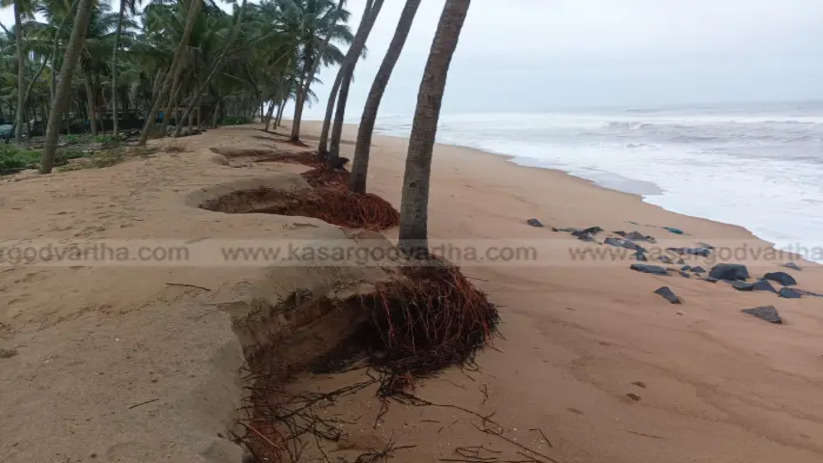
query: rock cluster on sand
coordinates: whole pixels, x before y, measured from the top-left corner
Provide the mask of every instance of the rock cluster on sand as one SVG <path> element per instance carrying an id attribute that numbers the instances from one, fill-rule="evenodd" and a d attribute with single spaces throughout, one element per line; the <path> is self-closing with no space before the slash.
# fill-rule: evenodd
<path id="1" fill-rule="evenodd" d="M 712 278 L 719 280 L 729 280 L 727 281 L 745 280 L 749 278 L 749 274 L 746 266 L 738 264 L 724 264 L 716 264 L 711 270 L 709 276 Z"/>
<path id="2" fill-rule="evenodd" d="M 654 293 L 659 295 L 668 301 L 673 304 L 681 304 L 680 298 L 668 287 L 664 286 L 654 291 Z"/>
<path id="3" fill-rule="evenodd" d="M 643 241 L 651 243 L 655 243 L 656 241 L 654 237 L 648 235 L 644 235 L 637 231 L 628 232 L 622 231 L 615 231 L 614 233 L 617 235 L 632 241 Z"/>
<path id="4" fill-rule="evenodd" d="M 782 320 L 777 310 L 774 306 L 765 306 L 754 308 L 741 310 L 747 314 L 752 315 L 768 322 L 776 324 L 782 324 Z"/>
<path id="5" fill-rule="evenodd" d="M 551 228 L 555 232 L 566 232 L 570 233 L 574 236 L 583 241 L 589 242 L 594 241 L 594 236 L 604 230 L 598 226 L 593 226 L 584 229 L 568 228 Z"/>

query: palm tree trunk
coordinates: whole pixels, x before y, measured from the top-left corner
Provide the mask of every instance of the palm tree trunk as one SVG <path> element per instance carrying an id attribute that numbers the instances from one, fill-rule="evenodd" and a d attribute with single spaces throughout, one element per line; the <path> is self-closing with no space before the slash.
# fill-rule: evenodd
<path id="1" fill-rule="evenodd" d="M 399 237 L 399 248 L 409 256 L 424 256 L 428 254 L 427 230 L 428 219 L 427 215 L 430 181 L 432 154 L 435 141 L 442 100 L 446 84 L 448 71 L 471 0 L 447 0 L 442 13 L 431 48 L 418 95 L 418 100 L 410 138 L 403 184 L 400 216 Z"/>
<path id="2" fill-rule="evenodd" d="M 287 103 L 288 99 L 288 97 L 284 97 L 278 109 L 277 115 L 275 121 L 275 130 L 280 127 L 286 103 Z"/>
<path id="3" fill-rule="evenodd" d="M 69 42 L 67 46 L 60 72 L 54 99 L 49 115 L 49 119 L 47 127 L 45 147 L 41 157 L 40 169 L 41 173 L 50 173 L 52 169 L 57 146 L 60 121 L 70 101 L 72 76 L 85 41 L 93 0 L 79 0 L 78 9 L 75 17 Z"/>
<path id="4" fill-rule="evenodd" d="M 324 158 L 328 155 L 328 138 L 331 125 L 331 121 L 343 75 L 343 69 L 341 64 L 341 68 L 338 73 L 333 84 L 329 97 L 327 105 L 318 145 L 318 155 Z"/>
<path id="5" fill-rule="evenodd" d="M 368 38 L 382 6 L 383 0 L 374 0 L 374 4 L 370 10 L 363 31 L 362 36 L 356 36 L 350 52 L 353 52 L 350 62 L 342 79 L 332 131 L 328 158 L 331 164 L 336 164 L 335 161 L 339 156 L 341 139 L 346 107 L 348 99 L 348 95 L 354 72 Z"/>
<path id="6" fill-rule="evenodd" d="M 367 0 L 359 25 L 354 38 L 341 64 L 335 79 L 327 104 L 326 111 L 318 145 L 318 154 L 323 158 L 327 157 L 329 152 L 328 147 L 328 141 L 330 128 L 335 106 L 339 92 L 340 87 L 347 72 L 348 67 L 352 60 L 356 46 L 363 34 L 371 11 L 374 5 L 374 0 Z M 359 59 L 362 48 L 354 60 Z"/>
<path id="7" fill-rule="evenodd" d="M 96 119 L 95 103 L 90 74 L 87 70 L 84 70 L 84 83 L 87 100 L 87 114 L 89 119 L 91 135 L 96 136 L 98 133 Z"/>
<path id="8" fill-rule="evenodd" d="M 26 55 L 23 44 L 23 36 L 22 13 L 19 0 L 14 0 L 14 7 L 15 31 L 17 61 L 17 105 L 15 119 L 15 142 L 19 144 L 22 140 L 24 104 L 24 89 L 25 83 L 24 79 L 25 65 L 25 59 Z"/>
<path id="9" fill-rule="evenodd" d="M 264 118 L 265 122 L 265 127 L 264 131 L 267 132 L 270 130 L 272 119 L 274 113 L 275 103 L 272 101 L 268 109 Z"/>
<path id="10" fill-rule="evenodd" d="M 112 92 L 111 103 L 113 123 L 113 127 L 112 132 L 115 138 L 118 136 L 119 132 L 118 111 L 117 102 L 117 80 L 118 72 L 117 68 L 118 62 L 118 53 L 120 45 L 120 40 L 122 32 L 122 24 L 124 19 L 126 6 L 126 0 L 121 0 L 116 31 L 115 32 L 111 66 L 111 90 Z"/>
<path id="11" fill-rule="evenodd" d="M 153 127 L 154 123 L 155 115 L 168 96 L 173 90 L 172 86 L 176 84 L 179 78 L 179 75 L 182 70 L 182 57 L 189 40 L 198 15 L 202 6 L 202 0 L 194 0 L 190 5 L 187 14 L 186 21 L 181 39 L 177 47 L 171 64 L 163 85 L 159 94 L 153 103 L 138 142 L 138 146 L 144 146 L 148 139 L 149 134 Z M 168 113 L 164 117 L 168 118 Z"/>
<path id="12" fill-rule="evenodd" d="M 318 57 L 312 61 L 307 72 L 303 77 L 303 81 L 299 83 L 296 94 L 295 101 L 295 111 L 292 124 L 291 141 L 299 141 L 300 137 L 300 128 L 302 120 L 303 107 L 307 96 L 308 96 L 311 84 L 325 54 L 333 35 L 333 27 L 336 23 L 339 17 L 340 12 L 344 6 L 345 0 L 339 0 L 332 20 L 334 24 L 329 25 L 329 31 L 324 40 L 323 44 L 318 51 Z M 372 0 L 367 0 L 370 4 Z"/>
<path id="13" fill-rule="evenodd" d="M 396 30 L 383 61 L 374 80 L 365 104 L 358 131 L 358 135 L 352 165 L 350 180 L 350 190 L 359 193 L 365 193 L 366 189 L 368 166 L 373 132 L 379 107 L 394 68 L 399 58 L 409 33 L 421 0 L 407 0 L 399 20 Z"/>

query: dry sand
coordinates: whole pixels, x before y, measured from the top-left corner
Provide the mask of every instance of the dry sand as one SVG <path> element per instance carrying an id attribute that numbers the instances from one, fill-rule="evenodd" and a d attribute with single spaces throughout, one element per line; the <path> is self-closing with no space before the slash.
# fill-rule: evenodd
<path id="1" fill-rule="evenodd" d="M 455 449 L 480 445 L 496 451 L 483 457 L 527 461 L 514 441 L 560 462 L 823 462 L 823 298 L 787 300 L 765 292 L 746 293 L 693 278 L 641 274 L 628 269 L 629 262 L 573 263 L 567 248 L 584 244 L 565 234 L 524 224 L 532 216 L 549 226 L 636 230 L 677 246 L 754 244 L 766 246 L 740 227 L 675 214 L 642 202 L 639 197 L 606 190 L 556 171 L 519 167 L 500 157 L 458 147 L 436 147 L 430 206 L 430 235 L 436 239 L 499 239 L 541 244 L 540 264 L 467 266 L 463 269 L 502 311 L 501 338 L 477 356 L 477 371 L 454 369 L 417 384 L 414 394 L 434 403 L 457 405 L 494 418 L 510 441 L 478 432 L 479 418 L 452 408 L 407 406 L 391 402 L 388 413 L 375 425 L 380 404 L 371 388 L 329 406 L 326 411 L 346 418 L 344 442 L 324 445 L 331 458 L 354 455 L 391 441 L 416 447 L 397 451 L 395 462 L 461 460 Z M 0 347 L 17 354 L 0 360 L 0 462 L 156 461 L 239 461 L 240 451 L 226 439 L 242 396 L 243 348 L 249 345 L 236 326 L 249 315 L 252 300 L 276 302 L 298 286 L 333 292 L 337 281 L 372 281 L 379 277 L 369 270 L 165 267 L 106 267 L 58 268 L 0 266 Z M 192 208 L 192 198 L 215 185 L 256 182 L 296 186 L 298 166 L 268 163 L 228 166 L 217 164 L 209 147 L 287 148 L 278 138 L 247 126 L 215 130 L 177 142 L 190 151 L 132 160 L 110 168 L 63 173 L 0 183 L 0 239 L 179 238 L 183 239 L 280 237 L 346 239 L 344 231 L 312 219 L 255 214 L 227 215 Z M 368 188 L 398 206 L 406 142 L 398 138 L 376 136 Z M 363 370 L 343 374 L 299 376 L 290 389 L 326 391 L 362 380 Z M 804 271 L 791 271 L 803 289 L 823 292 L 823 267 L 801 262 Z M 773 325 L 741 313 L 741 309 L 775 304 L 786 324 Z M 683 305 L 670 305 L 651 292 L 666 284 L 685 300 Z M 753 275 L 780 270 L 776 262 L 746 260 Z M 674 226 L 688 233 L 680 238 L 661 229 Z M 169 282 L 197 285 L 210 290 L 168 285 Z M 305 456 L 323 459 L 312 445 Z M 309 123 L 304 130 L 316 134 L 317 125 Z"/>

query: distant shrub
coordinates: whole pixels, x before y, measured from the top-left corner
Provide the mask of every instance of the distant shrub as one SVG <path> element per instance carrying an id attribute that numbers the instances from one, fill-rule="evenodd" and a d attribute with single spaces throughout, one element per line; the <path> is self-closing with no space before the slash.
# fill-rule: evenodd
<path id="1" fill-rule="evenodd" d="M 252 121 L 250 118 L 242 116 L 226 116 L 221 120 L 221 125 L 238 125 L 251 123 Z"/>
<path id="2" fill-rule="evenodd" d="M 37 168 L 40 160 L 40 152 L 35 150 L 27 150 L 10 144 L 8 145 L 4 144 L 0 146 L 0 175 L 5 175 L 15 173 L 27 169 Z"/>

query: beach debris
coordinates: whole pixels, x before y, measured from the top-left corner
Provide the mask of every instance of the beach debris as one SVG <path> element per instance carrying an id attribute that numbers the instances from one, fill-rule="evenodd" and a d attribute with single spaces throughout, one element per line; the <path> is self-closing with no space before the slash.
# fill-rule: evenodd
<path id="1" fill-rule="evenodd" d="M 674 234 L 681 235 L 685 234 L 684 233 L 684 231 L 680 229 L 674 227 L 664 226 L 663 229 L 668 231 Z"/>
<path id="2" fill-rule="evenodd" d="M 630 268 L 631 269 L 639 272 L 652 274 L 663 275 L 669 275 L 666 269 L 662 267 L 654 265 L 640 264 L 632 264 Z"/>
<path id="3" fill-rule="evenodd" d="M 698 256 L 707 257 L 711 254 L 712 250 L 708 248 L 667 248 L 668 251 L 674 252 L 680 255 L 693 255 Z"/>
<path id="4" fill-rule="evenodd" d="M 15 349 L 10 349 L 0 348 L 0 359 L 6 359 L 14 357 L 14 356 L 18 355 L 18 351 Z"/>
<path id="5" fill-rule="evenodd" d="M 746 266 L 739 264 L 732 264 L 724 263 L 722 264 L 718 264 L 713 267 L 710 272 L 710 277 L 720 280 L 726 280 L 730 281 L 741 280 L 745 280 L 749 278 L 749 274 Z"/>
<path id="6" fill-rule="evenodd" d="M 659 295 L 668 301 L 672 304 L 681 304 L 681 300 L 669 287 L 665 286 L 654 291 L 654 293 Z"/>
<path id="7" fill-rule="evenodd" d="M 499 317 L 497 309 L 457 268 L 443 261 L 432 260 L 438 264 L 402 268 L 403 278 L 377 284 L 374 296 L 362 299 L 363 306 L 369 315 L 373 333 L 368 337 L 377 343 L 375 351 L 381 351 L 380 358 L 372 357 L 372 365 L 387 375 L 381 381 L 379 393 L 382 397 L 388 397 L 409 387 L 415 376 L 427 375 L 449 366 L 471 362 L 476 351 L 486 345 L 495 333 Z"/>
<path id="8" fill-rule="evenodd" d="M 780 297 L 790 299 L 797 299 L 802 297 L 803 293 L 801 291 L 791 288 L 785 287 L 780 290 L 779 295 Z"/>
<path id="9" fill-rule="evenodd" d="M 531 226 L 540 228 L 544 227 L 544 226 L 541 221 L 536 218 L 529 218 L 526 223 Z"/>
<path id="10" fill-rule="evenodd" d="M 764 276 L 765 279 L 774 281 L 779 283 L 785 286 L 793 286 L 797 284 L 797 281 L 790 275 L 784 272 L 774 272 L 768 273 Z"/>
<path id="11" fill-rule="evenodd" d="M 768 291 L 772 292 L 777 293 L 774 287 L 766 280 L 761 279 L 756 282 L 752 283 L 748 283 L 743 281 L 734 281 L 732 285 L 735 289 L 742 291 Z"/>
<path id="12" fill-rule="evenodd" d="M 698 274 L 705 273 L 706 271 L 705 269 L 700 266 L 694 266 L 696 267 L 692 267 L 691 270 L 692 272 Z"/>
<path id="13" fill-rule="evenodd" d="M 613 237 L 609 237 L 605 239 L 604 244 L 615 246 L 637 251 L 643 253 L 647 252 L 645 248 L 642 247 L 631 241 Z"/>
<path id="14" fill-rule="evenodd" d="M 763 306 L 750 309 L 746 309 L 742 310 L 742 312 L 756 317 L 774 324 L 782 324 L 782 319 L 779 314 L 777 310 L 774 306 Z"/>
<path id="15" fill-rule="evenodd" d="M 783 267 L 798 271 L 802 271 L 802 268 L 797 265 L 797 264 L 793 262 L 789 262 L 782 265 Z"/>

